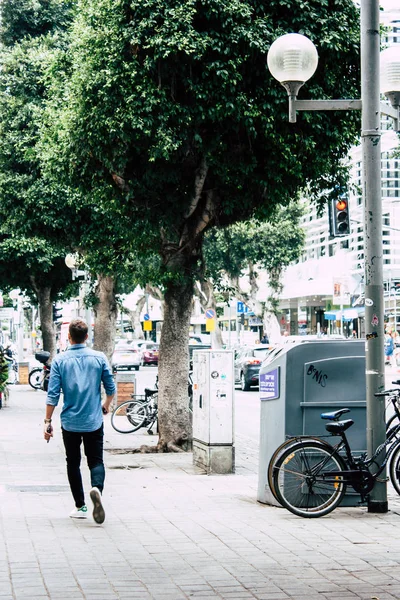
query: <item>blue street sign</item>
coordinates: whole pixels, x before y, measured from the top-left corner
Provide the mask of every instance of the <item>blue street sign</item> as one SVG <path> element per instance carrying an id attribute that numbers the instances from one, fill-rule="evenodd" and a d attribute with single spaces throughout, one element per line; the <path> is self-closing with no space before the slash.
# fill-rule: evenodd
<path id="1" fill-rule="evenodd" d="M 145 313 L 143 317 L 144 321 L 146 321 L 150 320 L 150 317 L 148 313 Z"/>
<path id="2" fill-rule="evenodd" d="M 214 310 L 212 309 L 207 309 L 205 313 L 206 318 L 209 319 L 215 318 L 216 314 Z"/>
<path id="3" fill-rule="evenodd" d="M 237 313 L 240 314 L 244 313 L 244 303 L 240 301 L 238 301 L 237 304 Z"/>

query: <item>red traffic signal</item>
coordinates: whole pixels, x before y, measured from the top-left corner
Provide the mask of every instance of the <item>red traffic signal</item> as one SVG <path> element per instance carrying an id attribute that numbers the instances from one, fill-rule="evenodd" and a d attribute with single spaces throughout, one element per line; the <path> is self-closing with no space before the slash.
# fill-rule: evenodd
<path id="1" fill-rule="evenodd" d="M 338 211 L 342 211 L 346 209 L 347 207 L 347 201 L 343 199 L 341 199 L 336 202 L 336 208 Z"/>
<path id="2" fill-rule="evenodd" d="M 345 236 L 350 234 L 350 225 L 348 204 L 348 200 L 345 198 L 339 198 L 338 200 L 333 200 L 331 204 L 330 217 L 330 232 L 332 237 L 336 237 Z"/>

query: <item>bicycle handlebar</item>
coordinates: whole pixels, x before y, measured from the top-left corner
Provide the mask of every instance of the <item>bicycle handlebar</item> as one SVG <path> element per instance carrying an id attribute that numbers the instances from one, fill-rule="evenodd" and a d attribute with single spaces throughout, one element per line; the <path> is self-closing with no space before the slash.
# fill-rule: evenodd
<path id="1" fill-rule="evenodd" d="M 377 397 L 381 397 L 389 395 L 395 395 L 393 394 L 400 395 L 400 389 L 398 388 L 393 388 L 395 389 L 385 390 L 383 392 L 375 393 L 374 396 Z"/>

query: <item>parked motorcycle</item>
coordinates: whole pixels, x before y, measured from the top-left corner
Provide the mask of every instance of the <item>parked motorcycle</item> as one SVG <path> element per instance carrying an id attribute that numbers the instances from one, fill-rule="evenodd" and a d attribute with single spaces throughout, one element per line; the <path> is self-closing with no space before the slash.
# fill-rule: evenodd
<path id="1" fill-rule="evenodd" d="M 35 353 L 35 359 L 43 365 L 43 367 L 35 367 L 30 371 L 28 380 L 30 385 L 35 389 L 39 389 L 47 391 L 49 382 L 50 372 L 51 366 L 47 363 L 50 357 L 50 353 L 46 351 L 40 351 Z"/>

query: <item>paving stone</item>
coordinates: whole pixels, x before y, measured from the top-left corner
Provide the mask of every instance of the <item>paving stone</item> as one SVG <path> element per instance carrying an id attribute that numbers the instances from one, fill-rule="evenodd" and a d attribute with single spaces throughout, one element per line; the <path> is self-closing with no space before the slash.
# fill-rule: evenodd
<path id="1" fill-rule="evenodd" d="M 2 433 L 0 444 L 0 600 L 166 600 L 209 599 L 230 600 L 370 600 L 374 595 L 381 600 L 400 599 L 400 541 L 397 534 L 400 522 L 400 498 L 393 493 L 390 497 L 391 512 L 385 515 L 368 514 L 365 508 L 339 509 L 323 519 L 304 520 L 278 508 L 259 505 L 256 501 L 258 459 L 257 441 L 238 435 L 236 441 L 237 471 L 235 475 L 206 477 L 198 474 L 191 463 L 191 455 L 112 455 L 106 451 L 106 465 L 110 467 L 129 461 L 143 469 L 108 469 L 104 496 L 107 518 L 103 526 L 97 526 L 90 518 L 80 523 L 67 518 L 72 505 L 70 492 L 44 492 L 53 485 L 66 486 L 65 459 L 56 413 L 55 437 L 49 445 L 43 443 L 40 434 L 45 394 L 38 392 L 33 405 L 31 392 L 23 385 L 11 390 L 10 407 L 1 413 Z M 148 436 L 141 433 L 120 437 L 105 420 L 105 444 L 106 448 L 135 447 L 148 441 Z M 83 460 L 82 468 L 85 488 L 90 489 L 89 475 Z M 12 434 L 17 426 L 25 433 L 17 442 Z"/>

